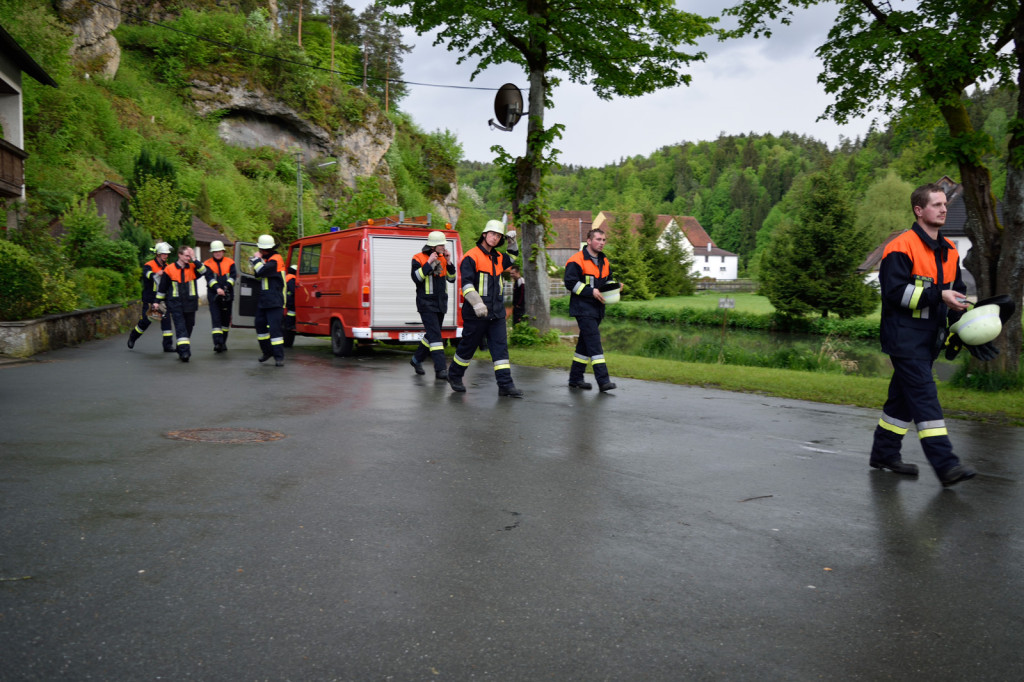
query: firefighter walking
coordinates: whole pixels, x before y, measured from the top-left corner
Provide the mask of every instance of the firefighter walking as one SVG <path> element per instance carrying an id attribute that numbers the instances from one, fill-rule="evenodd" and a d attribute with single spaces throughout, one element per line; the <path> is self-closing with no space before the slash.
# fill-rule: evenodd
<path id="1" fill-rule="evenodd" d="M 448 378 L 442 333 L 442 323 L 448 309 L 448 283 L 456 282 L 456 268 L 446 247 L 445 234 L 439 231 L 431 231 L 420 253 L 413 255 L 411 276 L 416 288 L 416 306 L 425 330 L 424 335 L 410 362 L 418 375 L 426 373 L 421 364 L 429 355 L 433 362 L 436 379 L 443 380 Z"/>
<path id="2" fill-rule="evenodd" d="M 128 349 L 133 349 L 136 342 L 151 324 L 150 313 L 158 308 L 157 294 L 161 277 L 172 249 L 168 243 L 160 242 L 154 246 L 154 258 L 143 265 L 141 278 L 142 290 L 142 310 L 140 319 L 130 333 L 127 342 Z M 172 324 L 171 319 L 167 314 L 161 316 L 160 323 L 162 335 L 163 352 L 174 352 Z"/>
<path id="3" fill-rule="evenodd" d="M 462 379 L 482 339 L 486 336 L 500 396 L 522 398 L 523 393 L 513 382 L 507 344 L 506 313 L 503 299 L 501 275 L 514 263 L 508 253 L 518 255 L 514 231 L 509 231 L 507 254 L 496 250 L 506 242 L 505 227 L 501 221 L 491 220 L 486 223 L 483 233 L 474 247 L 464 255 L 459 267 L 464 301 L 462 309 L 464 330 L 453 359 L 448 369 L 448 381 L 453 391 L 466 392 Z"/>
<path id="4" fill-rule="evenodd" d="M 206 274 L 205 265 L 193 261 L 194 253 L 190 246 L 181 246 L 178 250 L 178 259 L 165 268 L 159 284 L 157 296 L 158 301 L 165 303 L 173 322 L 175 334 L 175 348 L 182 362 L 188 362 L 191 355 L 190 337 L 195 323 L 195 317 L 199 302 L 197 287 L 197 278 Z M 213 286 L 218 283 L 213 279 Z"/>
<path id="5" fill-rule="evenodd" d="M 565 267 L 564 284 L 570 293 L 569 315 L 576 319 L 580 331 L 569 374 L 569 387 L 587 390 L 593 386 L 584 379 L 585 370 L 590 364 L 601 393 L 613 390 L 617 387 L 611 380 L 604 357 L 599 327 L 605 313 L 605 299 L 600 289 L 611 280 L 611 264 L 603 252 L 606 241 L 605 232 L 599 229 L 592 229 L 587 234 L 586 245 L 569 259 Z"/>
<path id="6" fill-rule="evenodd" d="M 262 363 L 273 357 L 277 367 L 284 366 L 284 349 L 283 324 L 285 301 L 284 291 L 286 270 L 283 259 L 275 250 L 276 243 L 271 235 L 262 235 L 257 239 L 258 254 L 249 259 L 255 277 L 260 281 L 255 319 L 257 337 L 262 353 L 258 360 Z"/>
<path id="7" fill-rule="evenodd" d="M 940 186 L 931 183 L 915 190 L 910 198 L 917 222 L 887 245 L 879 269 L 882 308 L 880 332 L 882 350 L 890 356 L 894 370 L 880 420 L 875 429 L 869 463 L 871 467 L 911 476 L 918 475 L 917 465 L 901 461 L 901 443 L 911 424 L 915 425 L 925 455 L 943 486 L 949 486 L 974 477 L 976 471 L 960 462 L 951 445 L 931 368 L 946 339 L 947 316 L 958 318 L 966 310 L 965 285 L 960 274 L 959 255 L 954 244 L 939 232 L 946 219 L 946 195 Z"/>
<path id="8" fill-rule="evenodd" d="M 219 353 L 227 350 L 226 344 L 232 318 L 232 304 L 237 273 L 235 262 L 224 255 L 224 243 L 215 239 L 210 246 L 211 257 L 203 262 L 207 270 L 208 302 L 211 318 L 213 346 L 215 352 Z"/>

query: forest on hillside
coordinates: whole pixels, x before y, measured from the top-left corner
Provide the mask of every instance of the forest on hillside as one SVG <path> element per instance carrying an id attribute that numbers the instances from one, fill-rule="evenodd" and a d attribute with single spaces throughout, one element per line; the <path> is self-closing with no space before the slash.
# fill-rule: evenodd
<path id="1" fill-rule="evenodd" d="M 818 140 L 795 133 L 723 135 L 712 141 L 686 141 L 664 147 L 648 156 L 634 156 L 600 168 L 564 166 L 552 172 L 548 180 L 548 205 L 551 210 L 606 211 L 694 216 L 719 246 L 740 256 L 741 275 L 756 276 L 760 257 L 776 228 L 795 214 L 791 193 L 800 178 L 819 171 L 832 170 L 842 179 L 854 200 L 855 224 L 866 231 L 874 246 L 893 230 L 909 227 L 909 195 L 914 187 L 947 176 L 958 182 L 957 165 L 940 158 L 935 143 L 945 132 L 937 113 L 917 111 L 914 116 L 901 117 L 861 139 L 845 140 L 834 150 Z M 993 193 L 1001 200 L 1005 184 L 1008 123 L 1015 111 L 1017 94 L 1015 88 L 978 89 L 966 96 L 972 120 L 983 122 L 982 129 L 996 142 L 985 159 L 993 173 Z M 508 209 L 508 199 L 495 168 L 490 164 L 463 161 L 457 169 L 460 185 L 486 213 L 498 214 Z"/>

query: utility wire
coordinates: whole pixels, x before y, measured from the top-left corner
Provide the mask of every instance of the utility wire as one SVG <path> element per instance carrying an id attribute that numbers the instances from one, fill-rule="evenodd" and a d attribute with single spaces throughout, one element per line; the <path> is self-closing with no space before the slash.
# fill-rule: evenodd
<path id="1" fill-rule="evenodd" d="M 258 52 L 253 50 L 188 32 L 150 19 L 109 4 L 100 0 L 88 0 L 95 5 L 107 8 L 134 19 L 138 21 L 147 23 L 234 51 L 243 52 L 271 60 L 339 75 L 354 80 L 348 81 L 350 85 L 356 86 L 365 78 L 360 74 L 348 73 L 272 55 Z M 367 75 L 365 79 L 383 82 L 417 86 L 465 90 L 494 91 L 499 88 L 472 86 L 468 86 L 437 84 L 376 77 Z"/>

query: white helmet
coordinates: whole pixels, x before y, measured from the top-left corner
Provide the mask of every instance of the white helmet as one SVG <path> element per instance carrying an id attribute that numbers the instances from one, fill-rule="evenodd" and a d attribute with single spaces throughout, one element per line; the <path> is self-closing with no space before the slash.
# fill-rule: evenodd
<path id="1" fill-rule="evenodd" d="M 1002 327 L 1000 315 L 1000 306 L 993 304 L 988 304 L 976 307 L 966 313 L 955 323 L 950 327 L 950 331 L 957 334 L 965 344 L 975 346 L 987 343 L 995 339 L 1001 331 Z"/>
<path id="2" fill-rule="evenodd" d="M 155 245 L 154 249 L 156 254 L 171 254 L 172 250 L 171 246 L 165 242 L 160 242 Z"/>
<path id="3" fill-rule="evenodd" d="M 446 240 L 444 233 L 440 231 L 431 231 L 428 235 L 426 245 L 429 247 L 434 247 L 445 244 Z"/>
<path id="4" fill-rule="evenodd" d="M 225 251 L 224 243 L 219 240 L 213 240 L 210 245 L 210 252 Z"/>
<path id="5" fill-rule="evenodd" d="M 505 234 L 505 227 L 501 220 L 489 220 L 486 224 L 483 232 L 496 232 L 504 236 Z"/>
<path id="6" fill-rule="evenodd" d="M 264 234 L 259 236 L 257 244 L 258 248 L 267 250 L 275 248 L 275 241 L 271 235 Z"/>

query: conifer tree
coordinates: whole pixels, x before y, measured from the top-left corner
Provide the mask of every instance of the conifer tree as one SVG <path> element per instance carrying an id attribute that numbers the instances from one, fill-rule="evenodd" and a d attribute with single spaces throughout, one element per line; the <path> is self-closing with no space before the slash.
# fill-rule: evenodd
<path id="1" fill-rule="evenodd" d="M 811 175 L 795 190 L 797 211 L 794 222 L 777 231 L 761 263 L 761 289 L 778 311 L 786 315 L 797 316 L 815 311 L 824 318 L 835 312 L 842 318 L 864 315 L 873 310 L 878 301 L 877 290 L 865 283 L 857 268 L 871 248 L 865 231 L 856 227 L 852 200 L 847 184 L 833 172 L 823 171 Z"/>

